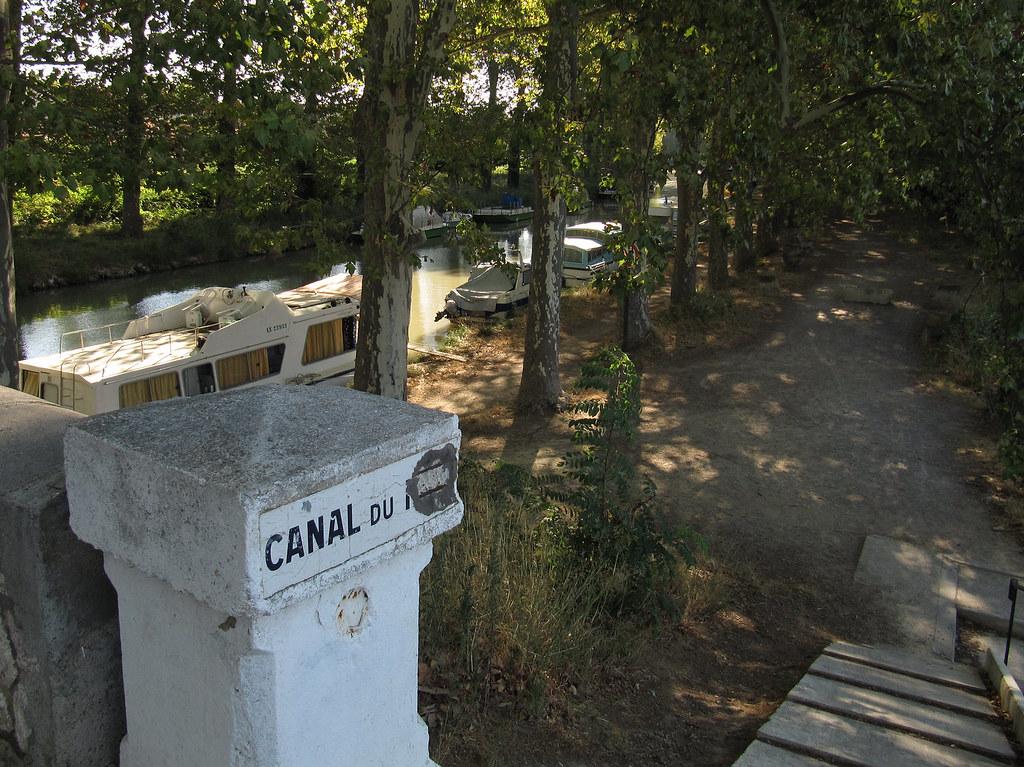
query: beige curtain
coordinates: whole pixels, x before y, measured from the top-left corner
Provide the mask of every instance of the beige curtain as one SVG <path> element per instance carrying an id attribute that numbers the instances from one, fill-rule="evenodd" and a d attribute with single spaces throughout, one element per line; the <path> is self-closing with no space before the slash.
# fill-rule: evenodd
<path id="1" fill-rule="evenodd" d="M 217 373 L 221 390 L 240 386 L 267 377 L 270 373 L 269 357 L 267 347 L 217 360 Z"/>
<path id="2" fill-rule="evenodd" d="M 301 364 L 308 364 L 340 354 L 344 351 L 344 335 L 342 331 L 342 319 L 312 325 L 308 330 Z"/>
<path id="3" fill-rule="evenodd" d="M 217 373 L 220 386 L 222 390 L 242 385 L 250 381 L 247 359 L 247 354 L 241 354 L 217 360 Z"/>
<path id="4" fill-rule="evenodd" d="M 40 374 L 36 371 L 24 370 L 22 373 L 22 392 L 29 394 L 36 397 L 41 397 L 41 385 Z"/>
<path id="5" fill-rule="evenodd" d="M 176 372 L 171 372 L 141 380 L 124 384 L 119 388 L 119 401 L 121 407 L 128 407 L 154 401 L 170 399 L 180 396 L 178 377 Z"/>

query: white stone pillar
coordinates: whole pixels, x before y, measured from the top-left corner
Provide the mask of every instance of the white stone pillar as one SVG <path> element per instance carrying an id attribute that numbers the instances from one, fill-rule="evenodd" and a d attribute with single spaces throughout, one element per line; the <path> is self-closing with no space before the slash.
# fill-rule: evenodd
<path id="1" fill-rule="evenodd" d="M 121 747 L 121 767 L 429 767 L 426 727 L 417 713 L 418 576 L 430 559 L 432 538 L 458 524 L 464 511 L 455 486 L 460 434 L 455 416 L 336 387 L 263 386 L 237 392 L 155 404 L 90 418 L 68 431 L 65 456 L 72 529 L 104 552 L 106 570 L 118 592 L 128 733 Z"/>

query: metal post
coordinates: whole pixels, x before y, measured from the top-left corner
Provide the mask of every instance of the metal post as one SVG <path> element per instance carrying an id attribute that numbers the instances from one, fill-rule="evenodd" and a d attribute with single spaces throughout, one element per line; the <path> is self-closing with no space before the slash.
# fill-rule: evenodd
<path id="1" fill-rule="evenodd" d="M 1008 597 L 1011 601 L 1010 613 L 1004 655 L 1004 665 L 1008 663 L 1008 659 L 1011 641 L 1012 640 L 1017 596 L 1019 585 L 1017 578 L 1011 578 L 1009 584 Z"/>

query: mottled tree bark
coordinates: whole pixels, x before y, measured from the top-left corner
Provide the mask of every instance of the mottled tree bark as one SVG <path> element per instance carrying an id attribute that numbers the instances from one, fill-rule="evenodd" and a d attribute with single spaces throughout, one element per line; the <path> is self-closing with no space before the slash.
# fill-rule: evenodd
<path id="1" fill-rule="evenodd" d="M 523 370 L 519 394 L 519 404 L 522 409 L 546 411 L 556 408 L 561 396 L 559 349 L 560 319 L 560 297 L 562 282 L 563 243 L 565 234 L 566 203 L 558 188 L 547 186 L 542 166 L 538 162 L 534 167 L 535 189 L 535 203 L 533 223 L 534 236 L 530 293 L 531 297 L 528 307 Z"/>
<path id="2" fill-rule="evenodd" d="M 744 188 L 737 188 L 734 193 L 735 211 L 734 237 L 735 247 L 734 267 L 737 274 L 753 270 L 757 264 L 757 258 L 754 246 L 751 210 L 752 204 L 749 192 Z"/>
<path id="3" fill-rule="evenodd" d="M 708 244 L 708 287 L 713 291 L 721 291 L 728 287 L 728 265 L 725 238 L 726 229 L 724 204 L 724 187 L 720 179 L 712 176 L 709 182 L 709 224 L 710 228 Z"/>
<path id="4" fill-rule="evenodd" d="M 490 120 L 489 130 L 497 122 L 498 114 L 498 86 L 500 70 L 497 62 L 490 58 L 487 62 L 488 88 L 488 113 Z M 487 153 L 482 162 L 480 169 L 482 191 L 489 192 L 493 187 L 494 146 L 491 142 L 494 133 L 489 133 Z"/>
<path id="5" fill-rule="evenodd" d="M 18 339 L 16 313 L 14 257 L 11 232 L 10 203 L 5 169 L 0 164 L 0 385 L 17 388 Z M 12 32 L 19 28 L 13 16 L 19 11 L 10 0 L 0 0 L 0 154 L 7 150 L 10 141 L 8 109 L 11 102 L 11 91 L 14 80 L 17 42 L 12 43 Z"/>
<path id="6" fill-rule="evenodd" d="M 645 115 L 637 113 L 632 116 L 635 123 L 633 132 L 636 137 L 631 151 L 638 153 L 628 176 L 628 195 L 625 199 L 624 222 L 631 231 L 640 231 L 647 225 L 649 210 L 649 196 L 650 178 L 649 165 L 653 152 L 655 137 L 655 122 L 645 125 Z M 650 337 L 652 329 L 649 307 L 650 290 L 647 275 L 649 265 L 646 253 L 640 249 L 632 265 L 634 279 L 629 281 L 623 294 L 622 311 L 622 347 L 625 352 L 633 351 L 644 345 Z"/>
<path id="7" fill-rule="evenodd" d="M 677 170 L 678 207 L 677 226 L 672 275 L 670 305 L 674 311 L 681 311 L 697 292 L 697 230 L 702 182 L 700 176 L 690 168 L 680 166 Z"/>
<path id="8" fill-rule="evenodd" d="M 539 106 L 545 138 L 535 148 L 533 168 L 535 180 L 533 270 L 528 308 L 523 370 L 518 395 L 518 405 L 521 410 L 551 411 L 557 409 L 561 395 L 559 354 L 560 298 L 566 207 L 563 190 L 565 179 L 564 159 L 557 150 L 564 138 L 564 130 L 572 87 L 573 63 L 575 57 L 577 9 L 573 0 L 551 0 L 547 7 L 549 22 L 545 46 L 540 63 L 541 97 Z"/>
<path id="9" fill-rule="evenodd" d="M 522 152 L 522 131 L 525 114 L 524 91 L 520 89 L 514 110 L 511 128 L 511 134 L 508 141 L 508 152 L 507 161 L 508 171 L 506 184 L 509 189 L 519 189 L 520 183 Z"/>
<path id="10" fill-rule="evenodd" d="M 317 168 L 317 147 L 313 145 L 310 156 L 299 158 L 296 163 L 296 178 L 295 193 L 298 200 L 304 202 L 317 199 L 319 195 L 316 172 Z M 319 108 L 319 98 L 317 92 L 309 92 L 306 96 L 304 107 L 304 114 L 307 120 L 312 123 L 316 121 Z"/>
<path id="11" fill-rule="evenodd" d="M 147 54 L 146 27 L 151 10 L 148 2 L 142 2 L 135 8 L 130 20 L 131 49 L 129 57 L 129 74 L 126 98 L 126 117 L 122 179 L 123 197 L 121 231 L 124 236 L 138 238 L 143 235 L 143 224 L 140 205 L 142 172 L 144 156 L 145 112 L 144 93 L 145 65 Z"/>
<path id="12" fill-rule="evenodd" d="M 237 176 L 236 160 L 237 148 L 237 120 L 236 116 L 237 92 L 237 75 L 235 64 L 225 64 L 223 72 L 220 111 L 217 121 L 218 147 L 217 176 L 217 196 L 216 203 L 217 211 L 222 214 L 233 214 L 235 207 L 235 192 Z"/>
<path id="13" fill-rule="evenodd" d="M 354 384 L 357 389 L 398 399 L 404 398 L 406 391 L 409 323 L 412 279 L 411 218 L 413 191 L 410 181 L 416 150 L 424 128 L 422 115 L 431 80 L 444 58 L 444 46 L 455 19 L 454 0 L 439 0 L 427 20 L 421 22 L 419 0 L 370 0 L 364 39 L 368 60 L 364 90 L 357 113 L 357 134 L 365 167 L 364 212 L 363 284 Z"/>

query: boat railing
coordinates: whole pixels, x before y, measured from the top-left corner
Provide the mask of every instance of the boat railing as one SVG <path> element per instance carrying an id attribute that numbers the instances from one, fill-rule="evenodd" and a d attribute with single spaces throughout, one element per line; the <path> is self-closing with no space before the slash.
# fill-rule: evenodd
<path id="1" fill-rule="evenodd" d="M 78 337 L 79 343 L 78 348 L 84 348 L 86 345 L 85 338 L 86 334 L 100 333 L 105 331 L 107 338 L 107 342 L 112 343 L 115 339 L 114 328 L 121 328 L 122 330 L 118 337 L 124 334 L 122 333 L 133 320 L 128 320 L 104 325 L 68 331 L 61 334 L 59 345 L 59 352 L 63 353 L 68 347 L 65 346 L 66 339 L 73 337 Z"/>
<path id="2" fill-rule="evenodd" d="M 129 339 L 123 339 L 105 360 L 101 369 L 101 375 L 105 375 L 108 366 L 114 362 L 122 352 L 132 349 L 137 349 L 140 359 L 145 359 L 147 351 L 152 352 L 166 344 L 168 355 L 173 352 L 176 340 L 180 344 L 181 336 L 166 332 L 157 332 L 152 334 L 139 336 Z M 218 322 L 209 324 L 183 329 L 191 331 L 192 337 L 192 348 L 198 348 L 200 344 L 200 336 L 220 329 Z"/>

